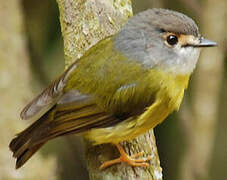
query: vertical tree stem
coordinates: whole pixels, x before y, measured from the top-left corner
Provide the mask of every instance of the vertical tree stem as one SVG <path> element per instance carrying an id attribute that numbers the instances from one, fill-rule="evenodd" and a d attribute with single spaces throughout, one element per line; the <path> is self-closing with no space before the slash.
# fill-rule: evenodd
<path id="1" fill-rule="evenodd" d="M 66 67 L 75 60 L 82 56 L 85 51 L 100 40 L 112 34 L 116 33 L 132 14 L 131 0 L 57 0 L 59 6 L 61 27 L 64 41 L 65 59 Z M 128 154 L 134 154 L 144 150 L 145 155 L 152 155 L 153 159 L 151 161 L 149 168 L 133 168 L 124 164 L 120 164 L 101 171 L 98 168 L 104 161 L 112 159 L 119 155 L 114 146 L 108 145 L 93 146 L 86 140 L 86 149 L 87 163 L 90 180 L 127 179 L 137 179 L 162 180 L 162 169 L 161 169 L 153 131 L 152 129 L 151 131 L 129 142 L 121 143 Z"/>

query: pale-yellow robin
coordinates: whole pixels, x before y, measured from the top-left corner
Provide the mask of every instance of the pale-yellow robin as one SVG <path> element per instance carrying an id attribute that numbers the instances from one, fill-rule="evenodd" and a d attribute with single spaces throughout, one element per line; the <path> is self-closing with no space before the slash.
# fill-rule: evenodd
<path id="1" fill-rule="evenodd" d="M 10 144 L 10 148 L 13 152 L 13 156 L 17 159 L 16 168 L 20 167 L 43 145 L 49 140 L 60 136 L 74 134 L 80 134 L 92 141 L 94 145 L 106 143 L 111 143 L 116 145 L 121 155 L 118 159 L 107 162 L 102 165 L 101 169 L 122 161 L 134 166 L 147 166 L 146 161 L 150 159 L 136 159 L 127 155 L 119 144 L 119 142 L 126 141 L 136 137 L 154 127 L 160 123 L 172 112 L 179 109 L 185 90 L 188 85 L 189 78 L 195 67 L 199 56 L 201 47 L 206 47 L 215 46 L 216 43 L 203 38 L 200 34 L 197 26 L 193 20 L 185 15 L 171 10 L 161 9 L 150 9 L 133 16 L 129 20 L 117 34 L 106 38 L 100 41 L 86 52 L 81 58 L 77 60 L 54 82 L 38 96 L 25 107 L 21 114 L 21 118 L 27 120 L 35 120 L 35 122 L 15 137 Z"/>

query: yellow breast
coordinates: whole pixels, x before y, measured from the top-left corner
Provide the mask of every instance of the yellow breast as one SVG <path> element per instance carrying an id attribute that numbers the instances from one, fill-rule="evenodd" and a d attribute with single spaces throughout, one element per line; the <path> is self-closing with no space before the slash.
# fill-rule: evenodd
<path id="1" fill-rule="evenodd" d="M 156 96 L 155 102 L 149 107 L 145 111 L 145 112 L 138 116 L 133 116 L 114 126 L 106 128 L 93 129 L 85 135 L 90 140 L 94 141 L 94 144 L 113 143 L 117 143 L 122 141 L 129 140 L 138 136 L 153 128 L 160 123 L 171 113 L 175 110 L 178 110 L 184 95 L 184 91 L 187 87 L 189 78 L 189 75 L 182 76 L 171 74 L 161 73 L 161 76 L 158 77 L 161 82 L 162 86 L 159 90 Z M 153 76 L 155 75 L 150 74 Z"/>

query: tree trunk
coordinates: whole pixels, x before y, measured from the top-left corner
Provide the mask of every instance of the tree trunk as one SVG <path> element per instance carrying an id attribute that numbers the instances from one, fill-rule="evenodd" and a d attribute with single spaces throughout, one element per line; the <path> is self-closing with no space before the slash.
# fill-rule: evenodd
<path id="1" fill-rule="evenodd" d="M 31 179 L 35 180 L 42 179 L 48 179 L 55 180 L 55 161 L 51 158 L 44 158 L 37 153 L 33 160 L 29 162 L 26 166 L 19 170 L 15 170 L 15 161 L 12 157 L 12 154 L 8 148 L 8 144 L 15 134 L 25 128 L 25 121 L 19 121 L 19 115 L 20 111 L 31 98 L 32 97 L 30 81 L 29 61 L 26 47 L 23 21 L 21 6 L 21 1 L 15 0 L 9 0 L 5 1 L 0 1 L 0 129 L 1 127 L 0 136 L 0 179 Z M 42 164 L 45 164 L 45 168 L 43 168 Z"/>
<path id="2" fill-rule="evenodd" d="M 75 60 L 82 56 L 85 51 L 100 40 L 112 34 L 116 33 L 132 14 L 131 0 L 114 1 L 110 0 L 92 0 L 57 0 L 59 6 L 61 27 L 64 41 L 65 58 L 66 66 L 67 67 Z M 155 142 L 155 138 L 153 134 L 153 129 L 151 131 L 129 142 L 121 143 L 128 154 L 134 154 L 144 150 L 145 155 L 151 155 L 153 158 L 150 163 L 149 168 L 142 168 L 140 167 L 134 168 L 124 164 L 115 165 L 102 171 L 98 169 L 99 167 L 104 161 L 113 159 L 119 155 L 114 146 L 108 145 L 92 146 L 89 142 L 85 140 L 86 148 L 87 165 L 90 179 L 92 180 L 131 179 L 129 180 L 137 179 L 162 180 L 162 171 Z"/>

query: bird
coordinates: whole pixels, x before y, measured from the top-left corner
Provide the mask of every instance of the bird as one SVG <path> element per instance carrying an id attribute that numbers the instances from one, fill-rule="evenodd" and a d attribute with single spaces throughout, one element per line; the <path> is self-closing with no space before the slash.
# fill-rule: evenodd
<path id="1" fill-rule="evenodd" d="M 135 155 L 129 156 L 120 145 L 121 142 L 130 140 L 144 133 L 160 124 L 170 114 L 174 111 L 179 109 L 185 92 L 188 86 L 190 76 L 195 69 L 200 53 L 200 49 L 204 47 L 212 47 L 217 45 L 216 42 L 206 39 L 200 34 L 198 27 L 194 21 L 189 17 L 181 13 L 172 10 L 153 8 L 139 13 L 129 18 L 128 22 L 115 34 L 107 37 L 101 40 L 87 51 L 82 57 L 78 59 L 70 66 L 48 87 L 30 102 L 22 111 L 20 115 L 21 119 L 34 121 L 32 124 L 13 138 L 9 145 L 10 148 L 16 161 L 16 169 L 22 166 L 46 143 L 50 140 L 61 136 L 78 134 L 91 141 L 94 146 L 109 143 L 115 145 L 119 151 L 120 157 L 116 159 L 105 162 L 100 166 L 101 170 L 118 163 L 124 162 L 131 166 L 139 166 L 146 167 L 151 157 L 139 159 L 140 153 Z"/>

